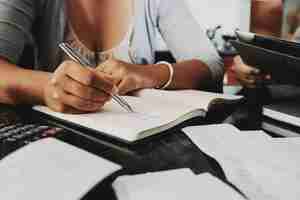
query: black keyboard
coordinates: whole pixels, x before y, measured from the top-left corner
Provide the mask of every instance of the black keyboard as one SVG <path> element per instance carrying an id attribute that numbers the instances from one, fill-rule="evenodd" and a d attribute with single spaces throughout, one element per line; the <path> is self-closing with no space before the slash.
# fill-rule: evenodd
<path id="1" fill-rule="evenodd" d="M 43 138 L 56 136 L 63 131 L 61 128 L 53 127 L 46 125 L 39 124 L 27 122 L 27 121 L 22 119 L 11 109 L 4 108 L 0 105 L 0 159 L 1 159 L 10 153 L 30 143 Z"/>

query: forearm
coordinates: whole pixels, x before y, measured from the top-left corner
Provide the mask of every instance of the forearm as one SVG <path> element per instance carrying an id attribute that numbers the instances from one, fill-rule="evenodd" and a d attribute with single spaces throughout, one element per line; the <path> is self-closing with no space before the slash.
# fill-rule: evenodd
<path id="1" fill-rule="evenodd" d="M 17 105 L 15 104 L 43 104 L 43 92 L 44 86 L 49 80 L 51 75 L 50 73 L 23 69 L 9 63 L 3 60 L 0 60 L 0 101 L 1 103 Z"/>
<path id="2" fill-rule="evenodd" d="M 207 89 L 214 85 L 214 81 L 212 80 L 212 76 L 210 71 L 206 64 L 198 60 L 187 60 L 189 61 L 178 62 L 180 63 L 173 64 L 174 71 L 174 75 L 170 85 L 169 85 L 167 89 Z M 160 87 L 163 86 L 168 80 L 170 75 L 167 66 L 163 64 L 160 64 L 152 68 L 155 70 L 155 71 L 158 82 L 157 84 L 159 88 Z"/>

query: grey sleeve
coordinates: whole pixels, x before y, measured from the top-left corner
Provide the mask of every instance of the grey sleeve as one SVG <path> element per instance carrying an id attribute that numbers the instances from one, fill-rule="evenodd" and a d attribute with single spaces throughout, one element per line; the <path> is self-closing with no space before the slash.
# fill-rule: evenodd
<path id="1" fill-rule="evenodd" d="M 1 56 L 7 59 L 11 62 L 15 64 L 17 63 L 23 51 L 24 47 L 26 43 L 30 42 L 31 34 L 31 30 L 32 24 L 35 18 L 35 2 L 40 0 L 0 0 L 0 56 Z"/>
<path id="2" fill-rule="evenodd" d="M 224 71 L 223 62 L 213 45 L 208 38 L 203 30 L 194 17 L 191 13 L 185 1 L 186 0 L 157 0 L 157 25 L 160 32 L 169 49 L 175 57 L 177 61 L 187 60 L 194 59 L 198 59 L 205 63 L 209 68 L 211 72 L 213 79 L 218 82 L 223 80 Z"/>

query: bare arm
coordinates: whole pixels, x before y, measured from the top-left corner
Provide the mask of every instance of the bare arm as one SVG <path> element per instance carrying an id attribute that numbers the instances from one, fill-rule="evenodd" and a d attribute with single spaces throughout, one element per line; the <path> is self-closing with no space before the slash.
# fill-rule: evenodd
<path id="1" fill-rule="evenodd" d="M 39 104 L 43 103 L 43 90 L 46 83 L 50 81 L 51 74 L 46 72 L 35 71 L 23 69 L 13 64 L 11 64 L 3 58 L 0 61 L 0 75 L 1 73 L 0 82 L 0 102 L 7 104 Z"/>
<path id="2" fill-rule="evenodd" d="M 97 72 L 83 67 L 76 63 L 69 61 L 63 62 L 54 73 L 50 73 L 23 69 L 4 60 L 5 59 L 0 59 L 0 101 L 1 103 L 17 105 L 18 104 L 41 104 L 46 105 L 52 109 L 59 112 L 74 113 L 78 113 L 93 112 L 99 110 L 110 98 L 110 94 L 115 93 L 114 88 L 113 81 L 103 73 Z"/>
<path id="3" fill-rule="evenodd" d="M 162 88 L 168 81 L 171 77 L 171 83 L 167 89 L 211 89 L 215 86 L 213 83 L 211 88 L 210 88 L 208 83 L 210 83 L 212 79 L 210 75 L 209 69 L 203 63 L 198 60 L 185 61 L 171 65 L 174 70 L 174 76 L 172 77 L 170 76 L 169 67 L 165 64 L 141 65 L 128 63 L 118 60 L 111 59 L 103 63 L 97 67 L 96 71 L 104 72 L 105 73 L 112 77 L 113 80 L 118 89 L 119 94 L 123 95 L 136 90 L 147 88 Z"/>

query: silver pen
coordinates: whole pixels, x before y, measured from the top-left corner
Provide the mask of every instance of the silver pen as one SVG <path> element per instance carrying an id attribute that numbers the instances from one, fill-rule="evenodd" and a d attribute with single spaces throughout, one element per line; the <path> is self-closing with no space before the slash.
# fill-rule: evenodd
<path id="1" fill-rule="evenodd" d="M 73 60 L 77 62 L 83 66 L 91 66 L 89 61 L 84 57 L 82 56 L 73 49 L 69 44 L 65 43 L 60 43 L 59 46 L 64 52 L 65 53 Z M 120 96 L 113 94 L 112 93 L 112 98 L 120 105 L 129 112 L 134 112 L 132 108 L 129 104 L 129 103 Z"/>

